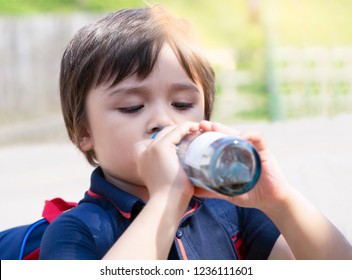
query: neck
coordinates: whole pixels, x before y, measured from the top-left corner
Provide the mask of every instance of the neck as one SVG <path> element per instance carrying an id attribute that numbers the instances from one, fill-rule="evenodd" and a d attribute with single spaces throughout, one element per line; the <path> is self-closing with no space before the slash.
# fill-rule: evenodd
<path id="1" fill-rule="evenodd" d="M 115 177 L 105 172 L 103 172 L 106 180 L 115 186 L 126 192 L 127 192 L 141 199 L 146 202 L 147 202 L 149 198 L 149 194 L 147 189 L 145 186 L 133 184 L 122 180 Z"/>

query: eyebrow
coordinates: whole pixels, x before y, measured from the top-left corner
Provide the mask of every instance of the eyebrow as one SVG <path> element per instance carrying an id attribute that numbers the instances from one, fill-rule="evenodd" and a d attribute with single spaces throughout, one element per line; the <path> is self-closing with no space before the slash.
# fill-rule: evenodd
<path id="1" fill-rule="evenodd" d="M 110 97 L 111 96 L 115 95 L 136 94 L 140 94 L 144 93 L 148 91 L 148 87 L 143 85 L 141 86 L 123 86 L 119 88 L 117 88 L 108 93 Z M 200 91 L 197 86 L 192 83 L 172 83 L 169 87 L 171 92 L 172 91 L 176 92 L 179 91 L 188 91 L 193 92 L 196 94 L 200 94 Z"/>
<path id="2" fill-rule="evenodd" d="M 127 87 L 123 87 L 117 88 L 108 93 L 110 95 L 108 96 L 120 95 L 131 94 L 135 94 L 142 93 L 146 91 L 146 88 L 143 86 L 125 86 Z"/>
<path id="3" fill-rule="evenodd" d="M 200 92 L 197 86 L 192 83 L 173 83 L 171 86 L 172 89 L 176 91 L 192 91 L 199 94 Z"/>

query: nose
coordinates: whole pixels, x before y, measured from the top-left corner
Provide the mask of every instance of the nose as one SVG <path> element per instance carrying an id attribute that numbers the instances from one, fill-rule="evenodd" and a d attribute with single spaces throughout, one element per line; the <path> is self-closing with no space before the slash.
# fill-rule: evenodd
<path id="1" fill-rule="evenodd" d="M 167 108 L 165 108 L 162 106 L 156 106 L 151 110 L 151 114 L 147 125 L 147 132 L 149 135 L 153 135 L 157 133 L 163 129 L 165 127 L 170 126 L 175 124 L 171 115 L 171 112 L 168 112 Z"/>
<path id="2" fill-rule="evenodd" d="M 160 126 L 152 128 L 152 131 L 148 134 L 152 134 L 152 138 L 154 138 L 158 132 L 162 130 L 164 127 L 163 126 Z"/>

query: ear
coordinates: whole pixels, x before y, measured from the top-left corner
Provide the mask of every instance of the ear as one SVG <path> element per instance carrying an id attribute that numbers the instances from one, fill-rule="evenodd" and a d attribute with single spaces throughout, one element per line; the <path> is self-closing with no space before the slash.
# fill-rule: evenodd
<path id="1" fill-rule="evenodd" d="M 79 145 L 80 149 L 84 152 L 89 152 L 87 151 L 93 150 L 94 146 L 93 138 L 92 135 L 88 129 L 86 129 L 85 133 L 83 135 L 80 140 Z"/>

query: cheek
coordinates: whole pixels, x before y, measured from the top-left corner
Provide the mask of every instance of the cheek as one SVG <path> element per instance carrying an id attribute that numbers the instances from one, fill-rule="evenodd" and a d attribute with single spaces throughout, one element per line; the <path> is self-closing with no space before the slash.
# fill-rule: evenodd
<path id="1" fill-rule="evenodd" d="M 135 159 L 135 153 L 133 141 L 127 137 L 112 137 L 105 141 L 97 152 L 98 161 L 102 168 L 113 176 L 122 179 L 130 177 L 136 168 Z"/>
<path id="2" fill-rule="evenodd" d="M 130 161 L 132 156 L 133 156 L 134 150 L 133 139 L 130 138 L 128 134 L 124 136 L 119 135 L 115 135 L 112 133 L 110 133 L 103 142 L 100 143 L 100 148 L 105 157 L 110 159 L 112 161 Z"/>
<path id="3" fill-rule="evenodd" d="M 189 119 L 190 121 L 199 122 L 203 120 L 204 120 L 205 114 L 204 106 L 202 105 L 200 105 L 195 108 L 194 109 L 189 117 Z"/>

